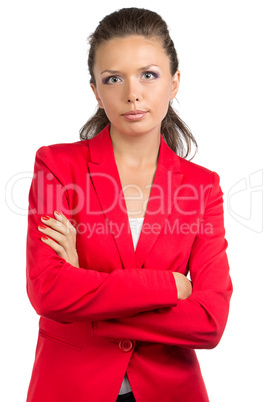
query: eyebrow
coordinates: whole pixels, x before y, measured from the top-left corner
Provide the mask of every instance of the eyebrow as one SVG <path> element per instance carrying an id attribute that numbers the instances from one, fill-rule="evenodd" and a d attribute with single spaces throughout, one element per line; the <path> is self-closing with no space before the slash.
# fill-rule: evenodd
<path id="1" fill-rule="evenodd" d="M 138 71 L 145 70 L 150 68 L 154 66 L 156 67 L 160 67 L 159 66 L 155 64 L 151 64 L 140 68 Z M 116 70 L 105 70 L 101 72 L 101 74 L 105 73 L 108 72 L 106 73 L 117 74 L 121 72 L 117 70 Z"/>

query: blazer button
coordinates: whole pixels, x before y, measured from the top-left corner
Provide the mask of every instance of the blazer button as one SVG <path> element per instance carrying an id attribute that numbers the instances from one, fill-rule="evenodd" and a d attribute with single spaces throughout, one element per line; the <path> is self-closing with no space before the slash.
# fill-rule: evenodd
<path id="1" fill-rule="evenodd" d="M 120 340 L 119 346 L 123 352 L 128 352 L 132 350 L 133 346 L 133 342 L 130 340 L 122 340 L 121 342 Z"/>

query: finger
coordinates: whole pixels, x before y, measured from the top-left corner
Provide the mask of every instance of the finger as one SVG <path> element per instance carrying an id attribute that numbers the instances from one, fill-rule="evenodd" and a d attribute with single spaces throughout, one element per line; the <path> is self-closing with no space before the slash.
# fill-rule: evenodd
<path id="1" fill-rule="evenodd" d="M 75 228 L 68 219 L 63 213 L 58 211 L 54 211 L 54 215 L 59 222 L 60 222 L 68 228 L 73 232 L 76 233 L 76 229 Z"/>
<path id="2" fill-rule="evenodd" d="M 65 258 L 65 253 L 66 255 L 64 248 L 57 243 L 53 240 L 48 237 L 49 236 L 43 235 L 41 238 L 42 242 L 43 242 L 53 249 L 60 257 Z"/>
<path id="3" fill-rule="evenodd" d="M 38 230 L 42 233 L 50 237 L 57 242 L 63 247 L 66 246 L 67 239 L 65 234 L 63 234 L 49 227 L 42 224 L 38 226 Z"/>
<path id="4" fill-rule="evenodd" d="M 59 232 L 60 233 L 64 234 L 68 234 L 68 229 L 63 223 L 59 221 L 54 219 L 54 218 L 47 216 L 42 216 L 41 219 L 42 223 L 46 225 Z"/>

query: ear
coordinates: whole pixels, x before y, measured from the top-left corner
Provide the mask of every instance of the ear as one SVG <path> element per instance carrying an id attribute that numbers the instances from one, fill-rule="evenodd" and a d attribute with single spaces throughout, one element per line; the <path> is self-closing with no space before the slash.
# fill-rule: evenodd
<path id="1" fill-rule="evenodd" d="M 103 109 L 104 109 L 103 105 L 98 93 L 97 89 L 93 83 L 90 83 L 91 88 L 93 91 L 95 96 L 100 108 Z"/>
<path id="2" fill-rule="evenodd" d="M 170 98 L 170 100 L 174 99 L 177 94 L 179 89 L 180 79 L 180 72 L 178 69 L 172 78 L 172 88 Z"/>

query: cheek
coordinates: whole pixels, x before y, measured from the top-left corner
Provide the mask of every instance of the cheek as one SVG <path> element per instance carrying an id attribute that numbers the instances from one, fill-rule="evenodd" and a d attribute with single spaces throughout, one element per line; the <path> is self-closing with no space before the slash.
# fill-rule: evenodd
<path id="1" fill-rule="evenodd" d="M 100 93 L 100 97 L 105 108 L 109 109 L 113 110 L 112 109 L 116 108 L 116 104 L 118 100 L 120 95 L 119 91 L 115 88 L 114 88 L 111 90 L 106 91 L 104 90 Z"/>
<path id="2" fill-rule="evenodd" d="M 106 112 L 113 111 L 111 110 L 115 109 L 115 97 L 110 93 L 106 94 L 101 94 L 100 97 L 102 101 L 102 104 Z"/>
<path id="3" fill-rule="evenodd" d="M 104 109 L 107 116 L 110 121 L 114 121 L 115 118 L 120 110 L 120 106 L 118 104 L 117 98 L 114 93 L 113 95 L 110 91 L 110 93 L 103 96 L 102 100 L 102 104 Z"/>
<path id="4" fill-rule="evenodd" d="M 157 88 L 156 87 L 154 92 L 150 94 L 151 98 L 158 109 L 167 109 L 169 102 L 171 94 L 171 89 L 170 85 L 166 85 L 166 86 L 163 87 L 163 86 Z"/>

